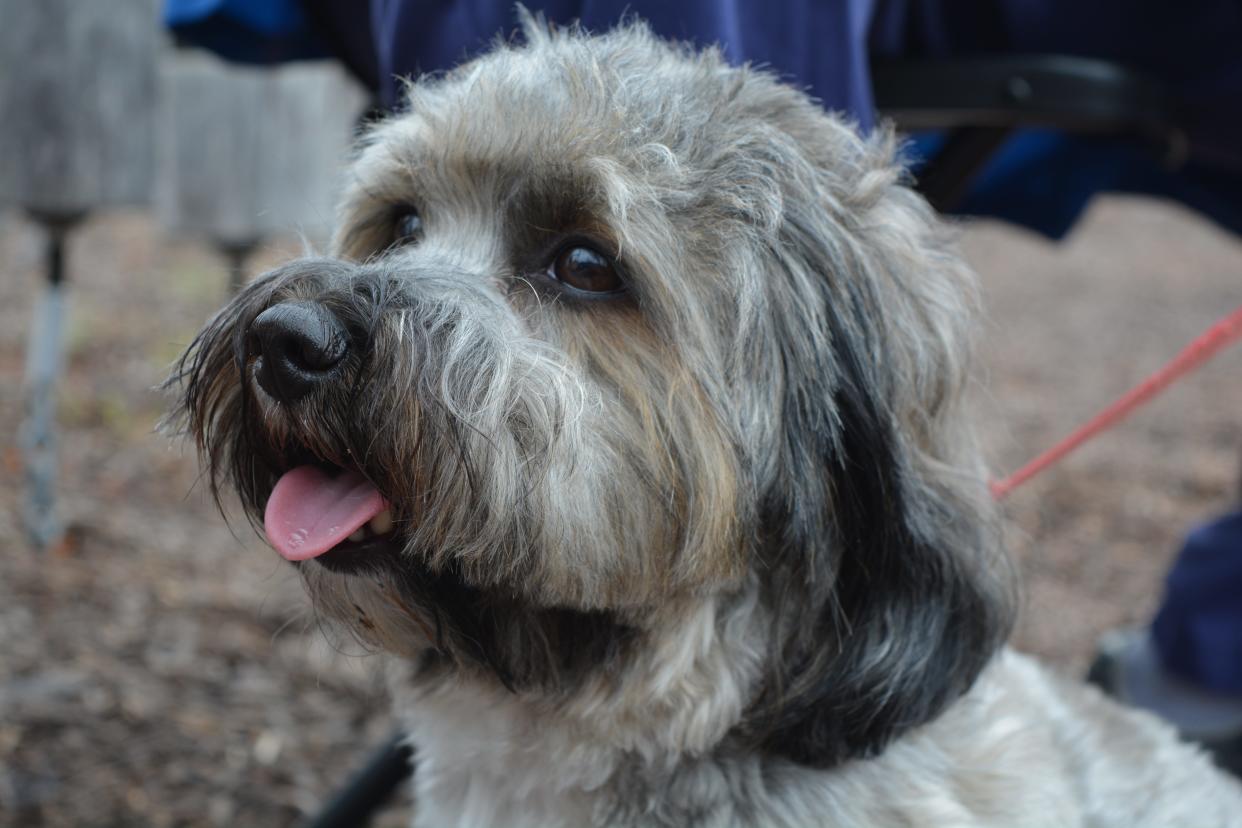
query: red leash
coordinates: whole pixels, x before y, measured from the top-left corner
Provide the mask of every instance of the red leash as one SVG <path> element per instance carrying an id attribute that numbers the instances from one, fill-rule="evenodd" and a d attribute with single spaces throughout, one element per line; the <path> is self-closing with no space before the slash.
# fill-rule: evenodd
<path id="1" fill-rule="evenodd" d="M 1178 379 L 1206 362 L 1227 346 L 1242 337 L 1242 306 L 1217 322 L 1187 346 L 1168 363 L 1053 447 L 1005 479 L 991 482 L 990 486 L 994 499 L 1003 499 L 1014 489 L 1041 472 L 1102 431 L 1116 424 Z"/>

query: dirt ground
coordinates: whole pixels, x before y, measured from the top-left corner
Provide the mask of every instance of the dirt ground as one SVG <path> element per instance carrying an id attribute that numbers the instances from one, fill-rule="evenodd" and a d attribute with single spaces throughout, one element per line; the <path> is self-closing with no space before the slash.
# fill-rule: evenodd
<path id="1" fill-rule="evenodd" d="M 62 506 L 73 541 L 53 554 L 30 550 L 21 532 L 18 443 L 24 344 L 40 282 L 41 236 L 17 213 L 0 217 L 0 825 L 291 825 L 314 810 L 391 728 L 382 695 L 358 649 L 333 647 L 310 619 L 293 573 L 240 523 L 230 532 L 197 485 L 195 457 L 152 430 L 166 402 L 153 387 L 200 324 L 224 298 L 226 277 L 219 261 L 202 245 L 164 240 L 145 215 L 113 215 L 92 220 L 72 241 L 68 371 L 60 401 Z M 963 249 L 982 275 L 988 308 L 981 335 L 986 374 L 977 389 L 989 459 L 999 472 L 1015 468 L 1156 367 L 1213 320 L 1242 302 L 1242 243 L 1182 211 L 1148 201 L 1113 199 L 1099 202 L 1072 237 L 1059 246 L 999 225 L 980 223 L 965 229 Z M 1227 353 L 1127 422 L 1013 495 L 1005 504 L 1010 542 L 1026 578 L 1026 604 L 1015 642 L 1073 673 L 1084 670 L 1098 633 L 1115 625 L 1143 622 L 1158 601 L 1164 571 L 1185 529 L 1234 502 L 1242 452 L 1242 346 Z M 298 247 L 291 243 L 264 251 L 265 262 L 276 262 Z M 405 809 L 395 806 L 381 824 L 401 825 Z"/>

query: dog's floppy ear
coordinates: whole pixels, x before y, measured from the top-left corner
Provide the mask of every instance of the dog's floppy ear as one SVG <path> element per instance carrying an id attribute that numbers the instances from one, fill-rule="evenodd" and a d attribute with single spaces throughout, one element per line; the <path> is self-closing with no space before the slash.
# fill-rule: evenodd
<path id="1" fill-rule="evenodd" d="M 759 566 L 774 614 L 773 650 L 762 693 L 753 708 L 749 732 L 762 749 L 818 767 L 877 752 L 903 731 L 927 721 L 967 690 L 1008 634 L 1013 612 L 1010 583 L 976 450 L 958 406 L 966 371 L 973 278 L 941 240 L 937 221 L 921 198 L 898 184 L 887 147 L 858 139 L 841 126 L 824 142 L 840 156 L 815 166 L 835 172 L 786 183 L 785 206 L 771 287 L 777 323 L 772 351 L 779 360 L 781 423 L 775 465 L 762 502 L 763 549 Z"/>

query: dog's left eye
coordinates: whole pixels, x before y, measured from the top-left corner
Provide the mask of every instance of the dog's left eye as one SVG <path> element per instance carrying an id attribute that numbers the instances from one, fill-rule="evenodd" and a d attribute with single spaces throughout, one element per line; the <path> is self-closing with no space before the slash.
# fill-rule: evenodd
<path id="1" fill-rule="evenodd" d="M 620 277 L 610 259 L 592 248 L 583 246 L 573 246 L 565 249 L 558 254 L 548 272 L 550 277 L 577 290 L 592 293 L 613 293 L 622 290 L 624 286 Z"/>
<path id="2" fill-rule="evenodd" d="M 423 226 L 422 219 L 414 209 L 407 209 L 397 215 L 395 226 L 395 241 L 399 244 L 407 244 L 418 240 L 422 233 Z"/>

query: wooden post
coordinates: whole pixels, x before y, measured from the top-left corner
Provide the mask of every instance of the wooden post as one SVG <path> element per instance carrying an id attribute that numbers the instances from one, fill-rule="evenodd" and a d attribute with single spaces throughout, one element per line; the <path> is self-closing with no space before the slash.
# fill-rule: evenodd
<path id="1" fill-rule="evenodd" d="M 232 289 L 240 287 L 247 259 L 266 236 L 293 232 L 301 235 L 311 246 L 324 244 L 328 237 L 341 174 L 365 100 L 361 90 L 333 64 L 300 64 L 272 69 L 229 65 L 204 52 L 178 52 L 160 67 L 165 112 L 160 139 L 157 212 L 166 230 L 210 238 L 230 264 Z"/>
<path id="2" fill-rule="evenodd" d="M 16 204 L 44 215 L 78 213 L 108 205 L 146 205 L 150 199 L 154 151 L 155 58 L 160 34 L 157 0 L 0 0 L 0 54 L 4 68 L 0 78 L 0 204 Z"/>
<path id="3" fill-rule="evenodd" d="M 63 531 L 55 509 L 55 427 L 56 389 L 62 367 L 62 323 L 65 299 L 66 241 L 72 228 L 95 209 L 115 204 L 138 205 L 149 203 L 153 163 L 153 118 L 156 87 L 155 57 L 159 33 L 157 0 L 0 0 L 0 113 L 0 206 L 21 205 L 48 233 L 46 289 L 35 314 L 27 345 L 26 417 L 21 430 L 27 491 L 23 519 L 32 542 L 43 548 L 57 544 Z"/>

